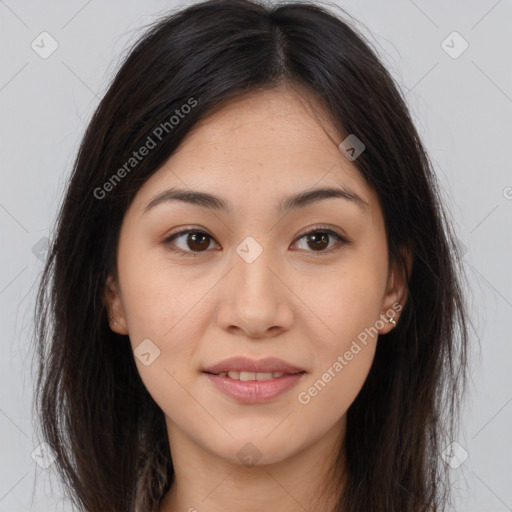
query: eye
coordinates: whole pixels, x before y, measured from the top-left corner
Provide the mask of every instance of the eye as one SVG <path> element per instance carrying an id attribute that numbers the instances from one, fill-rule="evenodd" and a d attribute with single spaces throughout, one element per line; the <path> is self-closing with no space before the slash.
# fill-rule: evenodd
<path id="1" fill-rule="evenodd" d="M 349 244 L 349 241 L 344 237 L 328 227 L 317 226 L 304 234 L 297 240 L 299 241 L 305 239 L 308 247 L 313 248 L 313 250 L 307 252 L 317 252 L 323 254 L 332 252 L 334 246 L 341 246 Z M 329 239 L 335 239 L 333 245 L 329 246 Z M 328 247 L 331 247 L 328 250 L 324 250 Z"/>
<path id="2" fill-rule="evenodd" d="M 180 255 L 196 257 L 201 254 L 196 254 L 207 250 L 213 238 L 206 232 L 199 230 L 186 230 L 174 234 L 163 241 L 164 245 L 169 246 L 170 249 Z M 184 238 L 184 247 L 173 247 L 172 244 L 175 240 L 179 240 Z"/>

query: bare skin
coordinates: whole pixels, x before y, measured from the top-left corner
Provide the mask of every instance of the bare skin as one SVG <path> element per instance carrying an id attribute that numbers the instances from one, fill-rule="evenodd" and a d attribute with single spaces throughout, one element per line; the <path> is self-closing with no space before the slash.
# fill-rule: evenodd
<path id="1" fill-rule="evenodd" d="M 164 165 L 140 189 L 124 218 L 118 248 L 118 282 L 109 277 L 107 284 L 108 308 L 115 332 L 128 335 L 134 351 L 147 338 L 161 353 L 147 366 L 136 357 L 137 368 L 146 387 L 164 413 L 175 472 L 173 484 L 161 503 L 160 512 L 201 511 L 213 512 L 278 510 L 283 512 L 333 510 L 335 498 L 330 466 L 336 464 L 339 445 L 344 436 L 347 410 L 359 392 L 370 370 L 379 336 L 394 327 L 386 318 L 393 315 L 397 322 L 407 297 L 404 278 L 398 266 L 389 268 L 383 215 L 376 195 L 353 164 L 338 149 L 341 138 L 325 118 L 321 125 L 294 91 L 282 88 L 248 95 L 229 104 L 196 127 Z M 258 360 L 268 356 L 278 357 L 306 371 L 297 385 L 268 402 L 244 404 L 216 389 L 202 369 L 238 354 Z M 159 193 L 174 186 L 215 194 L 231 204 L 230 213 L 176 200 L 163 202 L 144 213 L 145 206 Z M 362 202 L 337 197 L 319 200 L 283 214 L 276 208 L 283 197 L 322 187 L 341 187 L 360 197 Z M 263 251 L 249 264 L 236 250 L 250 236 Z M 187 241 L 187 233 L 165 245 L 168 236 L 187 230 L 200 230 L 209 236 Z M 359 334 L 374 326 L 376 330 L 356 352 L 353 342 Z M 322 235 L 327 227 L 349 241 L 340 243 L 333 235 Z M 307 392 L 320 378 L 325 384 L 320 391 Z M 329 487 L 325 503 L 318 499 L 324 485 Z M 182 256 L 172 251 L 173 247 L 197 256 Z M 313 237 L 303 234 L 317 226 Z M 253 464 L 248 464 L 246 454 L 252 455 Z"/>

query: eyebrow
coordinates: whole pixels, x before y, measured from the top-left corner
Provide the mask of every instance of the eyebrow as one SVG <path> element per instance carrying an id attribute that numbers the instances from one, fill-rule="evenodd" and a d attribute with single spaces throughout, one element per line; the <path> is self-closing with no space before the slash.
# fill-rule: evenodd
<path id="1" fill-rule="evenodd" d="M 371 205 L 354 192 L 342 187 L 325 187 L 310 190 L 306 190 L 285 198 L 280 201 L 277 206 L 277 210 L 282 213 L 286 213 L 322 200 L 337 198 L 343 199 L 354 203 L 366 213 L 368 208 Z M 223 211 L 227 213 L 232 213 L 233 209 L 230 203 L 224 199 L 206 192 L 188 189 L 182 189 L 177 187 L 173 187 L 158 194 L 148 203 L 143 212 L 143 215 L 150 210 L 161 204 L 174 201 L 178 201 L 207 208 L 218 211 Z"/>

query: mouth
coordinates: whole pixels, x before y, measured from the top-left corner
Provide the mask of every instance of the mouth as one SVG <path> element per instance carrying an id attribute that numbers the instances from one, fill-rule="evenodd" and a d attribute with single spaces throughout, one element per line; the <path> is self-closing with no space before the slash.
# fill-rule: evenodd
<path id="1" fill-rule="evenodd" d="M 269 401 L 276 398 L 299 383 L 306 371 L 296 366 L 276 358 L 268 358 L 260 360 L 254 360 L 244 357 L 239 357 L 226 360 L 202 370 L 214 387 L 232 399 L 245 404 L 259 403 Z"/>

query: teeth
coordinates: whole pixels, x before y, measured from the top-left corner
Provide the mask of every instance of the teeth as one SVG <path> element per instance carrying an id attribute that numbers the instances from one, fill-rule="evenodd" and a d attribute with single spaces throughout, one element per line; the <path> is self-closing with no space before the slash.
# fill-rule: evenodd
<path id="1" fill-rule="evenodd" d="M 217 375 L 224 377 L 228 377 L 234 380 L 249 381 L 265 381 L 282 377 L 286 373 L 282 372 L 255 372 L 243 371 L 239 372 L 233 371 L 228 372 L 222 372 Z"/>
<path id="2" fill-rule="evenodd" d="M 271 372 L 267 373 L 256 373 L 255 376 L 257 381 L 264 381 L 269 380 L 273 378 Z"/>

